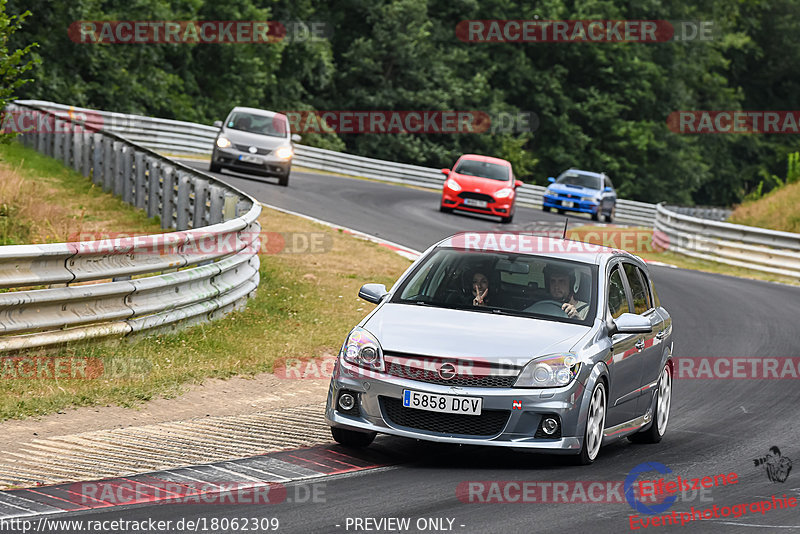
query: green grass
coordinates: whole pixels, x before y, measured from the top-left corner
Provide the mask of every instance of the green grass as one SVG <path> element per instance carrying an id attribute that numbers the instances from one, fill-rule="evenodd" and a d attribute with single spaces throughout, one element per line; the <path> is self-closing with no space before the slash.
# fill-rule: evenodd
<path id="1" fill-rule="evenodd" d="M 760 199 L 755 201 L 746 202 L 736 208 L 729 218 L 729 222 L 740 224 L 796 233 L 800 233 L 800 182 L 789 184 L 772 191 Z"/>

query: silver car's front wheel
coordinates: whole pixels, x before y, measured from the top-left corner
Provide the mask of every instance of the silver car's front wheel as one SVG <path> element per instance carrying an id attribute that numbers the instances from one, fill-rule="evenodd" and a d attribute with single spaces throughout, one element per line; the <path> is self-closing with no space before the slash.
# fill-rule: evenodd
<path id="1" fill-rule="evenodd" d="M 606 413 L 606 393 L 603 381 L 598 381 L 593 391 L 588 410 L 586 428 L 581 452 L 578 458 L 578 462 L 583 465 L 591 464 L 596 459 L 602 443 Z"/>

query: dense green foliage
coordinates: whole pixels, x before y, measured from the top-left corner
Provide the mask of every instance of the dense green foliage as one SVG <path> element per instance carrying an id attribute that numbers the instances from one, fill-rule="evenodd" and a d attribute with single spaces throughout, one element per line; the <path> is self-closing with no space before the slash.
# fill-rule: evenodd
<path id="1" fill-rule="evenodd" d="M 36 61 L 31 59 L 30 52 L 37 44 L 31 43 L 17 47 L 12 41 L 12 36 L 19 30 L 26 18 L 30 15 L 30 11 L 23 11 L 15 15 L 9 15 L 6 10 L 6 0 L 0 0 L 0 109 L 4 108 L 8 102 L 14 100 L 17 90 L 22 86 L 32 80 L 23 76 L 34 67 Z M 8 143 L 16 134 L 9 132 L 2 132 L 0 136 L 0 143 Z M 0 212 L 5 206 L 0 204 Z"/>
<path id="2" fill-rule="evenodd" d="M 217 2 L 206 0 L 79 0 L 10 0 L 9 13 L 31 10 L 34 17 L 13 37 L 18 47 L 38 41 L 36 81 L 20 91 L 21 96 L 110 110 L 210 123 L 238 104 L 278 110 L 482 110 L 492 114 L 530 109 L 539 116 L 536 132 L 494 134 L 304 135 L 304 142 L 373 157 L 439 167 L 450 166 L 458 155 L 467 151 L 509 158 L 521 179 L 540 184 L 569 166 L 608 172 L 622 196 L 647 201 L 713 204 L 735 203 L 771 175 L 785 176 L 787 155 L 798 149 L 795 135 L 680 135 L 668 130 L 665 118 L 675 110 L 800 110 L 800 80 L 793 70 L 800 59 L 800 4 L 794 0 L 701 0 L 697 1 L 545 0 L 533 3 L 521 0 L 296 0 Z M 261 44 L 81 44 L 70 41 L 66 28 L 78 20 L 146 20 L 297 20 L 326 22 L 332 33 L 329 39 Z M 649 19 L 714 21 L 714 40 L 661 43 L 526 43 L 464 43 L 455 36 L 456 24 L 469 19 L 536 19 Z"/>

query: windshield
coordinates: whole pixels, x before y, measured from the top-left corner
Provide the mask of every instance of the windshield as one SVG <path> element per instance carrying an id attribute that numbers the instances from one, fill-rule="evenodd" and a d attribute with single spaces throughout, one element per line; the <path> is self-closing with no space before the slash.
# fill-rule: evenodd
<path id="1" fill-rule="evenodd" d="M 555 183 L 566 185 L 573 185 L 598 190 L 602 189 L 601 177 L 584 174 L 573 171 L 568 171 L 561 174 Z"/>
<path id="2" fill-rule="evenodd" d="M 285 116 L 277 114 L 270 116 L 259 115 L 245 112 L 233 112 L 228 118 L 226 124 L 226 128 L 275 137 L 287 137 L 288 130 Z"/>
<path id="3" fill-rule="evenodd" d="M 410 276 L 404 280 L 392 302 L 469 310 L 476 312 L 500 313 L 551 320 L 591 324 L 595 316 L 597 268 L 593 265 L 531 255 L 508 253 L 466 253 L 458 249 L 440 248 L 418 265 Z"/>
<path id="4" fill-rule="evenodd" d="M 508 167 L 501 165 L 487 162 L 472 160 L 462 160 L 458 165 L 454 172 L 463 175 L 481 177 L 501 181 L 505 181 L 509 179 Z"/>

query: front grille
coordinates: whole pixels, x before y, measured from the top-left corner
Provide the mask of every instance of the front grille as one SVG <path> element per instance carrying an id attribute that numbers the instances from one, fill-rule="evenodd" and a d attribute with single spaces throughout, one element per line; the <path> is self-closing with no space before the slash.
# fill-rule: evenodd
<path id="1" fill-rule="evenodd" d="M 433 412 L 404 407 L 399 399 L 381 396 L 380 399 L 385 417 L 391 425 L 445 434 L 453 434 L 477 436 L 494 436 L 502 432 L 508 420 L 510 412 L 497 410 L 484 410 L 481 415 L 450 414 Z"/>
<path id="2" fill-rule="evenodd" d="M 385 372 L 391 376 L 428 383 L 449 386 L 485 387 L 490 388 L 508 388 L 513 386 L 519 372 L 519 368 L 503 367 L 480 361 L 456 360 L 417 356 L 406 354 L 386 352 L 384 356 L 386 365 Z M 438 372 L 439 367 L 446 362 L 453 363 L 457 370 L 465 371 L 449 379 L 442 378 Z"/>
<path id="3" fill-rule="evenodd" d="M 458 196 L 464 199 L 470 199 L 489 202 L 490 203 L 494 203 L 494 198 L 489 195 L 484 194 L 480 193 L 470 192 L 461 192 Z"/>
<path id="4" fill-rule="evenodd" d="M 250 153 L 249 148 L 253 145 L 235 144 L 234 146 L 238 151 Z M 257 147 L 256 146 L 257 150 L 256 154 L 261 155 L 267 155 L 272 151 L 261 147 Z"/>

